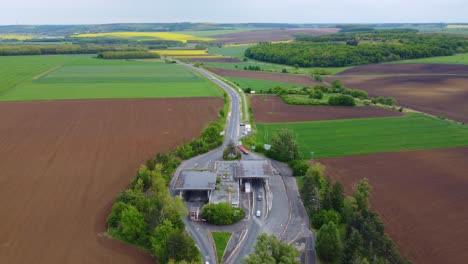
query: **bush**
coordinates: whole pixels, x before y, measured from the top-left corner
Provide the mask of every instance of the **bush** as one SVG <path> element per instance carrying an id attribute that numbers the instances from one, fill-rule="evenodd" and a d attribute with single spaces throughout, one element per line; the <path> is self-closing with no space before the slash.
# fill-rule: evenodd
<path id="1" fill-rule="evenodd" d="M 202 212 L 202 216 L 209 222 L 216 225 L 227 225 L 235 223 L 241 220 L 245 216 L 245 212 L 241 208 L 237 208 L 233 207 L 227 203 L 221 203 L 217 204 L 208 204 L 204 206 Z"/>
<path id="2" fill-rule="evenodd" d="M 335 96 L 331 96 L 328 101 L 329 105 L 338 106 L 355 106 L 355 101 L 353 97 L 348 95 L 333 95 Z"/>
<path id="3" fill-rule="evenodd" d="M 340 216 L 337 212 L 332 209 L 328 210 L 321 210 L 318 212 L 313 214 L 311 220 L 312 224 L 314 228 L 319 229 L 325 224 L 332 222 L 336 225 L 339 225 L 340 221 Z"/>
<path id="4" fill-rule="evenodd" d="M 309 96 L 309 98 L 318 99 L 322 99 L 323 97 L 323 93 L 322 91 L 318 89 L 314 89 Z"/>
<path id="5" fill-rule="evenodd" d="M 306 160 L 295 160 L 291 162 L 290 165 L 293 171 L 293 175 L 296 176 L 304 176 L 310 166 L 309 162 Z"/>
<path id="6" fill-rule="evenodd" d="M 375 104 L 377 103 L 385 105 L 392 106 L 396 105 L 396 100 L 392 98 L 383 97 L 379 97 L 374 99 L 371 101 Z"/>

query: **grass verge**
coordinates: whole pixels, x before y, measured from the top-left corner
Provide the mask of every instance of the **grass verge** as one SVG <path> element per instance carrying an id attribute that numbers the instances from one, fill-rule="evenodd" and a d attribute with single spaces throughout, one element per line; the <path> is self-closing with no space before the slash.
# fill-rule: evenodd
<path id="1" fill-rule="evenodd" d="M 219 263 L 222 263 L 222 259 L 226 248 L 231 236 L 231 233 L 229 232 L 212 232 L 213 239 L 215 244 L 217 257 Z"/>

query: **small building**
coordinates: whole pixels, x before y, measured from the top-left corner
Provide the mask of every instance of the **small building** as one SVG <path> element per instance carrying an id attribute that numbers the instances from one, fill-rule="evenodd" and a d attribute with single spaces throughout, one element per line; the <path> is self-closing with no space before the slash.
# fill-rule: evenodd
<path id="1" fill-rule="evenodd" d="M 273 169 L 270 160 L 241 160 L 236 164 L 235 177 L 240 182 L 241 186 L 244 180 L 261 180 L 268 181 L 268 177 L 273 176 Z"/>
<path id="2" fill-rule="evenodd" d="M 214 171 L 210 170 L 182 170 L 178 176 L 173 186 L 173 190 L 179 191 L 179 195 L 187 201 L 202 202 L 209 202 L 212 193 L 216 186 L 217 175 Z"/>

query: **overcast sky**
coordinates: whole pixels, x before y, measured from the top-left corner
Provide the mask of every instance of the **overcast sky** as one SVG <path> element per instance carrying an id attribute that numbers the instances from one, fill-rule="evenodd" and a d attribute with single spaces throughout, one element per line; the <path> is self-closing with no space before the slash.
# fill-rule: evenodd
<path id="1" fill-rule="evenodd" d="M 0 18 L 0 24 L 4 25 L 19 24 L 80 24 L 134 22 L 274 22 L 297 23 L 340 23 L 411 22 L 468 22 L 468 0 L 319 0 L 173 0 L 26 0 L 0 0 L 1 13 Z"/>

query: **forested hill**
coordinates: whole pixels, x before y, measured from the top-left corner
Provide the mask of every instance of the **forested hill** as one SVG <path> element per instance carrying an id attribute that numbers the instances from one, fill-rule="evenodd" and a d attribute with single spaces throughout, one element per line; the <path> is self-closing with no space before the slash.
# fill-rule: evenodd
<path id="1" fill-rule="evenodd" d="M 331 35 L 319 36 L 297 36 L 296 41 L 291 43 L 262 43 L 246 50 L 245 55 L 250 58 L 262 61 L 304 67 L 336 67 L 375 63 L 394 61 L 404 59 L 410 59 L 430 57 L 454 55 L 456 53 L 464 53 L 468 52 L 468 38 L 443 35 L 439 34 L 420 34 L 413 30 L 380 30 L 363 33 L 340 33 Z"/>

